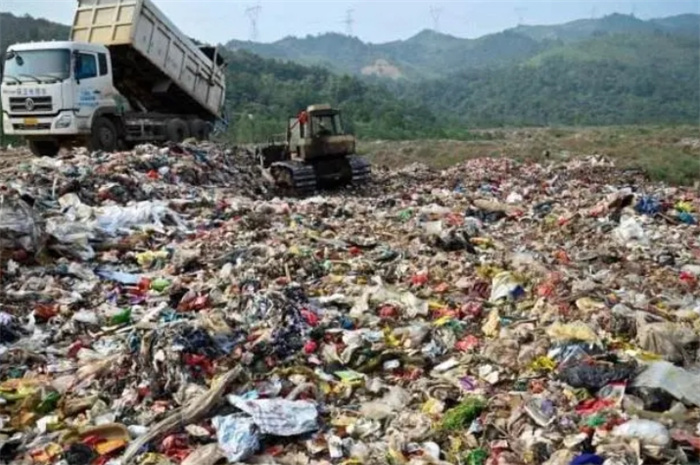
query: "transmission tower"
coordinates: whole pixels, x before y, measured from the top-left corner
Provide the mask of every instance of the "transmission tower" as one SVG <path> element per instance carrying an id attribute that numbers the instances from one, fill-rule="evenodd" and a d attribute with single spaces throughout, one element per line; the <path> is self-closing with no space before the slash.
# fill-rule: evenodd
<path id="1" fill-rule="evenodd" d="M 432 18 L 433 22 L 433 30 L 437 32 L 441 31 L 440 30 L 439 24 L 441 13 L 442 15 L 442 8 L 433 6 L 431 6 L 430 9 L 430 14 Z"/>
<path id="2" fill-rule="evenodd" d="M 354 11 L 353 9 L 349 9 L 347 10 L 346 11 L 346 16 L 343 22 L 345 25 L 345 32 L 347 36 L 352 36 L 353 34 L 353 26 L 355 21 L 353 17 L 353 13 Z"/>
<path id="3" fill-rule="evenodd" d="M 522 7 L 519 7 L 514 9 L 518 17 L 518 26 L 523 25 L 524 21 L 524 15 L 526 12 L 528 10 Z"/>
<path id="4" fill-rule="evenodd" d="M 591 10 L 591 19 L 595 19 L 597 16 L 597 8 L 595 7 L 594 6 Z"/>
<path id="5" fill-rule="evenodd" d="M 245 11 L 246 16 L 248 16 L 250 23 L 250 34 L 249 39 L 254 42 L 258 40 L 258 19 L 262 8 L 258 3 L 258 5 L 247 7 Z"/>
<path id="6" fill-rule="evenodd" d="M 636 17 L 637 7 L 636 3 L 632 3 L 631 8 L 631 15 L 632 17 Z"/>

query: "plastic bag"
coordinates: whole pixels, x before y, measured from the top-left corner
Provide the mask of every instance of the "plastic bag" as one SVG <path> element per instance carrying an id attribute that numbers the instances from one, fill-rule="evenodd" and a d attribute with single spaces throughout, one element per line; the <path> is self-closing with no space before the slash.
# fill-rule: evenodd
<path id="1" fill-rule="evenodd" d="M 512 192 L 507 196 L 506 200 L 506 204 L 517 204 L 522 203 L 524 199 L 523 196 L 516 192 Z"/>
<path id="2" fill-rule="evenodd" d="M 637 325 L 637 339 L 639 346 L 645 350 L 661 355 L 666 360 L 672 362 L 683 362 L 690 357 L 684 348 L 698 341 L 698 337 L 692 329 L 668 322 L 664 322 L 647 324 L 640 320 Z"/>
<path id="3" fill-rule="evenodd" d="M 406 315 L 411 318 L 415 318 L 418 316 L 424 316 L 428 314 L 429 308 L 428 302 L 420 299 L 410 292 L 400 292 L 394 291 L 380 284 L 367 290 L 357 299 L 350 312 L 350 316 L 358 318 L 369 310 L 370 302 L 382 304 L 394 304 L 404 310 Z"/>
<path id="4" fill-rule="evenodd" d="M 64 209 L 64 215 L 71 221 L 86 223 L 92 230 L 98 230 L 110 235 L 116 235 L 123 231 L 129 233 L 131 229 L 140 228 L 154 228 L 162 230 L 165 222 L 174 225 L 181 230 L 187 229 L 185 224 L 177 213 L 169 208 L 167 203 L 162 201 L 144 201 L 131 204 L 126 206 L 114 205 L 96 208 L 90 207 L 81 203 L 79 198 L 74 194 L 67 194 L 60 198 L 59 202 Z"/>
<path id="5" fill-rule="evenodd" d="M 647 196 L 640 198 L 634 208 L 637 213 L 649 215 L 655 215 L 661 211 L 661 206 L 658 200 L 653 197 Z"/>
<path id="6" fill-rule="evenodd" d="M 258 429 L 253 419 L 244 415 L 238 414 L 224 416 L 217 416 L 212 419 L 212 424 L 216 430 L 219 446 L 230 462 L 235 462 L 247 459 L 259 449 L 260 445 L 260 441 Z"/>
<path id="7" fill-rule="evenodd" d="M 62 255 L 73 257 L 86 261 L 93 259 L 96 255 L 94 250 L 90 244 L 90 241 L 96 238 L 93 228 L 82 222 L 65 221 L 61 222 L 54 220 L 48 220 L 46 230 L 47 234 L 54 238 L 58 242 L 51 245 L 51 249 Z"/>
<path id="8" fill-rule="evenodd" d="M 700 390 L 697 388 L 700 384 L 700 375 L 690 373 L 682 368 L 678 367 L 667 361 L 658 361 L 650 364 L 635 380 L 633 384 L 634 387 L 642 387 L 654 389 L 660 389 L 666 392 L 682 402 L 700 406 Z"/>
<path id="9" fill-rule="evenodd" d="M 575 321 L 570 323 L 564 324 L 558 322 L 551 325 L 546 329 L 546 332 L 549 337 L 561 342 L 576 341 L 581 341 L 591 343 L 600 343 L 599 339 L 596 333 L 587 325 L 583 322 L 579 321 Z"/>
<path id="10" fill-rule="evenodd" d="M 493 303 L 501 299 L 515 299 L 523 295 L 524 291 L 520 283 L 516 281 L 512 274 L 504 271 L 499 273 L 493 278 L 490 298 L 489 301 Z"/>
<path id="11" fill-rule="evenodd" d="M 220 461 L 225 455 L 217 443 L 211 443 L 200 447 L 188 455 L 186 459 L 180 465 L 214 465 Z"/>
<path id="12" fill-rule="evenodd" d="M 251 416 L 254 423 L 262 433 L 280 436 L 294 436 L 317 430 L 318 426 L 317 420 L 318 414 L 315 404 L 311 402 L 302 400 L 270 399 L 246 399 L 233 395 L 226 397 L 230 403 Z"/>
<path id="13" fill-rule="evenodd" d="M 126 285 L 134 285 L 138 284 L 141 279 L 141 275 L 111 270 L 99 270 L 99 269 L 94 272 L 103 279 L 114 281 Z"/>
<path id="14" fill-rule="evenodd" d="M 620 223 L 620 224 L 613 232 L 614 236 L 618 242 L 624 245 L 631 245 L 636 242 L 645 243 L 647 239 L 644 231 L 641 225 L 632 217 L 622 217 Z"/>
<path id="15" fill-rule="evenodd" d="M 612 432 L 613 435 L 623 437 L 626 439 L 639 439 L 646 445 L 665 446 L 669 444 L 671 440 L 670 434 L 667 428 L 663 425 L 654 421 L 642 419 L 633 419 L 614 428 Z"/>
<path id="16" fill-rule="evenodd" d="M 96 209 L 96 217 L 95 222 L 97 227 L 108 234 L 116 235 L 120 231 L 135 228 L 153 227 L 162 230 L 164 221 L 170 222 L 182 230 L 186 230 L 186 226 L 177 213 L 172 210 L 163 202 L 151 202 L 145 201 L 124 207 L 120 206 L 110 206 Z"/>
<path id="17" fill-rule="evenodd" d="M 39 252 L 43 246 L 45 238 L 45 226 L 43 220 L 38 216 L 30 205 L 21 199 L 3 197 L 0 201 L 0 250 L 7 249 L 11 250 L 20 248 L 30 252 Z"/>
<path id="18" fill-rule="evenodd" d="M 393 386 L 381 399 L 365 403 L 361 406 L 360 411 L 363 417 L 377 420 L 381 420 L 404 408 L 410 402 L 410 395 L 403 389 L 397 386 Z"/>
<path id="19" fill-rule="evenodd" d="M 597 390 L 612 382 L 625 381 L 631 379 L 634 375 L 636 371 L 636 365 L 632 363 L 627 363 L 612 365 L 601 363 L 597 364 L 580 363 L 570 366 L 561 371 L 559 375 L 560 379 L 575 388 L 587 388 L 590 390 Z"/>

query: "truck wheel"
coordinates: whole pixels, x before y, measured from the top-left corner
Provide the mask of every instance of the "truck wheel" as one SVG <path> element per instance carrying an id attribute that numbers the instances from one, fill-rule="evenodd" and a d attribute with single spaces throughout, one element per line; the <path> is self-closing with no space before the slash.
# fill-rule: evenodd
<path id="1" fill-rule="evenodd" d="M 166 125 L 166 134 L 169 141 L 179 143 L 187 139 L 190 135 L 189 128 L 187 124 L 184 120 L 177 118 L 168 121 Z"/>
<path id="2" fill-rule="evenodd" d="M 112 152 L 117 150 L 118 142 L 118 133 L 116 127 L 112 121 L 105 117 L 98 117 L 93 121 L 91 138 L 89 142 L 89 150 L 94 151 L 101 150 L 105 152 Z"/>
<path id="3" fill-rule="evenodd" d="M 43 141 L 29 140 L 28 142 L 30 150 L 33 155 L 43 157 L 43 156 L 50 157 L 54 157 L 58 154 L 60 147 L 56 142 L 50 141 Z"/>
<path id="4" fill-rule="evenodd" d="M 204 121 L 200 119 L 196 119 L 190 122 L 190 132 L 191 136 L 200 141 L 204 141 L 208 140 L 210 132 L 210 128 L 209 123 Z"/>

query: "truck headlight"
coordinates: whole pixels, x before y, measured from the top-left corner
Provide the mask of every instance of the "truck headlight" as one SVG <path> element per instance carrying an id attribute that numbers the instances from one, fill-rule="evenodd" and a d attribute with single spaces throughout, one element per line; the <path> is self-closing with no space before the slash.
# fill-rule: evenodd
<path id="1" fill-rule="evenodd" d="M 58 129 L 62 129 L 70 127 L 72 123 L 72 116 L 69 114 L 62 114 L 58 119 L 55 124 L 55 128 Z"/>

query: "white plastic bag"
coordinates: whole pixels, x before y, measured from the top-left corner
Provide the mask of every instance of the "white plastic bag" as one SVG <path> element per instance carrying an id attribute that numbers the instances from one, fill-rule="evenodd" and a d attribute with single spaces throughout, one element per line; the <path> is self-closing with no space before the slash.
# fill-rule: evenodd
<path id="1" fill-rule="evenodd" d="M 257 451 L 260 446 L 260 440 L 258 430 L 255 423 L 252 418 L 238 414 L 239 415 L 217 416 L 212 419 L 212 424 L 216 430 L 219 446 L 230 462 L 235 462 L 247 459 Z"/>
<path id="2" fill-rule="evenodd" d="M 689 372 L 666 361 L 658 361 L 650 364 L 645 371 L 640 374 L 634 381 L 633 386 L 660 389 L 666 392 L 682 402 L 700 406 L 700 376 Z"/>
<path id="3" fill-rule="evenodd" d="M 632 217 L 623 217 L 620 222 L 620 224 L 613 232 L 615 239 L 621 244 L 629 246 L 638 243 L 646 243 L 647 238 L 641 225 Z"/>
<path id="4" fill-rule="evenodd" d="M 633 419 L 615 427 L 612 432 L 613 436 L 618 436 L 627 439 L 637 439 L 641 440 L 643 444 L 657 446 L 665 446 L 669 444 L 671 440 L 670 434 L 667 428 L 660 423 L 654 421 L 643 419 Z"/>
<path id="5" fill-rule="evenodd" d="M 96 209 L 96 214 L 95 225 L 105 232 L 113 235 L 117 234 L 121 231 L 128 231 L 134 228 L 152 227 L 161 230 L 163 229 L 163 221 L 168 221 L 174 224 L 184 231 L 186 229 L 185 224 L 175 212 L 168 208 L 166 204 L 162 202 L 151 202 L 145 201 L 124 207 L 120 206 L 110 206 Z"/>

